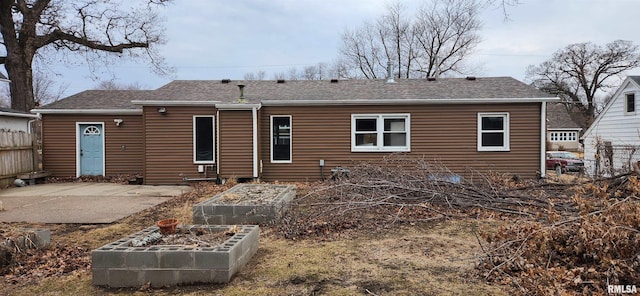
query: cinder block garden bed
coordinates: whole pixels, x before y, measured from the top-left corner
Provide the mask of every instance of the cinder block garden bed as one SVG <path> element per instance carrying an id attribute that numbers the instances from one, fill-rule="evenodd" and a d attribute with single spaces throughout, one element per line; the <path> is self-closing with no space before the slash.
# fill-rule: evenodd
<path id="1" fill-rule="evenodd" d="M 92 255 L 92 264 L 93 284 L 98 286 L 121 287 L 139 287 L 149 283 L 154 287 L 171 286 L 184 284 L 207 283 L 228 283 L 234 274 L 243 267 L 258 250 L 259 227 L 255 225 L 187 225 L 178 227 L 176 234 L 168 234 L 175 236 L 195 236 L 195 239 L 174 237 L 169 242 L 161 243 L 162 237 L 157 226 L 153 226 L 127 237 L 93 250 Z M 206 241 L 204 234 L 211 234 L 218 237 L 218 241 Z M 214 235 L 225 232 L 229 234 L 228 238 L 220 239 L 221 235 Z M 176 242 L 181 244 L 171 244 Z"/>
<path id="2" fill-rule="evenodd" d="M 247 225 L 252 224 L 263 224 L 273 222 L 279 220 L 289 204 L 296 195 L 296 187 L 292 185 L 254 184 L 239 184 L 224 192 L 220 193 L 209 199 L 193 206 L 193 219 L 196 224 L 210 225 L 241 224 Z"/>

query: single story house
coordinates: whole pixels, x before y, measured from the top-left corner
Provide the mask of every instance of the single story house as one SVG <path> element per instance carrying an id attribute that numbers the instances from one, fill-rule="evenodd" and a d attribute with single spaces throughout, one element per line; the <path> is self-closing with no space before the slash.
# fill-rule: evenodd
<path id="1" fill-rule="evenodd" d="M 44 167 L 56 176 L 138 174 L 144 176 L 144 184 L 174 184 L 192 180 L 219 180 L 231 178 L 260 178 L 266 181 L 309 181 L 329 177 L 333 168 L 348 168 L 358 161 L 374 161 L 392 153 L 401 153 L 440 161 L 456 174 L 469 175 L 477 171 L 495 170 L 528 178 L 545 175 L 545 103 L 559 100 L 510 77 L 460 78 L 381 80 L 310 80 L 288 81 L 177 80 L 151 91 L 121 90 L 88 90 L 34 110 L 42 116 Z"/>
<path id="2" fill-rule="evenodd" d="M 622 83 L 589 128 L 585 132 L 582 137 L 584 148 L 585 169 L 587 173 L 597 176 L 610 175 L 630 171 L 634 162 L 640 161 L 640 108 L 638 99 L 640 95 L 640 76 L 628 76 Z"/>
<path id="3" fill-rule="evenodd" d="M 22 132 L 31 133 L 31 123 L 38 119 L 38 115 L 12 109 L 0 107 L 0 130 L 16 132 Z"/>
<path id="4" fill-rule="evenodd" d="M 582 151 L 582 147 L 580 143 L 580 134 L 582 129 L 573 119 L 564 103 L 551 103 L 547 105 L 547 140 L 549 145 L 547 148 L 551 150 Z"/>

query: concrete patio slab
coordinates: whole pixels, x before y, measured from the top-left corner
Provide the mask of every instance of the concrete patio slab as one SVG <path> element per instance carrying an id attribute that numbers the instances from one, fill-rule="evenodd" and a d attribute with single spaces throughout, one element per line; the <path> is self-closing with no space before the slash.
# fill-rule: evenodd
<path id="1" fill-rule="evenodd" d="M 127 185 L 108 183 L 86 183 L 60 183 L 44 184 L 0 190 L 0 200 L 5 210 L 0 212 L 0 222 L 58 223 L 96 224 L 101 223 L 111 223 L 135 213 L 161 203 L 190 190 L 190 186 L 167 186 Z"/>

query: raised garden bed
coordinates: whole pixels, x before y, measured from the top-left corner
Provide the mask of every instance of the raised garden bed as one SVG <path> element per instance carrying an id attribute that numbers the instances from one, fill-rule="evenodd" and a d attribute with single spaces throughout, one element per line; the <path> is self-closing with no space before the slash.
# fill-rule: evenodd
<path id="1" fill-rule="evenodd" d="M 209 199 L 193 206 L 193 217 L 194 223 L 206 225 L 249 224 L 263 224 L 273 222 L 279 220 L 289 204 L 296 194 L 296 187 L 292 185 L 252 184 L 239 184 L 224 192 L 220 193 Z"/>
<path id="2" fill-rule="evenodd" d="M 92 283 L 99 286 L 120 287 L 139 287 L 149 283 L 153 287 L 171 286 L 184 284 L 203 283 L 228 283 L 234 274 L 244 266 L 258 250 L 259 227 L 255 225 L 186 225 L 178 227 L 176 233 L 164 236 L 159 233 L 159 229 L 156 225 L 92 251 L 92 270 L 93 278 Z M 161 242 L 163 236 L 169 241 Z"/>

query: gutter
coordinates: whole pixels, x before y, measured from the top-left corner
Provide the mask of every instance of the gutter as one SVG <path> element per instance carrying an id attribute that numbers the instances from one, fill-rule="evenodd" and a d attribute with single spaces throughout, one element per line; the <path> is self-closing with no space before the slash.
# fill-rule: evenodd
<path id="1" fill-rule="evenodd" d="M 541 102 L 541 119 L 540 124 L 541 122 L 540 135 L 540 175 L 541 179 L 546 177 L 546 102 Z"/>
<path id="2" fill-rule="evenodd" d="M 39 115 L 37 114 L 16 113 L 12 112 L 8 112 L 0 111 L 0 115 L 8 116 L 12 117 L 31 118 L 35 119 L 39 118 Z M 33 110 L 32 111 L 33 113 Z"/>
<path id="3" fill-rule="evenodd" d="M 185 101 L 163 100 L 132 100 L 131 103 L 135 105 L 150 106 L 214 106 L 220 103 L 220 101 L 215 101 L 211 100 L 205 101 Z"/>
<path id="4" fill-rule="evenodd" d="M 257 111 L 259 108 L 259 106 L 252 108 L 252 126 L 253 132 L 252 130 L 253 154 L 253 178 L 257 178 L 259 177 L 258 172 L 258 130 L 257 132 L 258 124 L 258 116 Z"/>
<path id="5" fill-rule="evenodd" d="M 303 106 L 326 105 L 418 105 L 441 104 L 492 104 L 515 103 L 530 103 L 551 102 L 555 102 L 560 99 L 557 97 L 546 97 L 542 98 L 469 98 L 447 99 L 375 99 L 367 100 L 363 99 L 353 100 L 307 100 L 303 99 L 299 100 L 262 100 L 262 106 Z"/>
<path id="6" fill-rule="evenodd" d="M 238 104 L 226 103 L 224 104 L 219 103 L 215 104 L 215 107 L 220 110 L 258 110 L 261 108 L 262 104 Z"/>
<path id="7" fill-rule="evenodd" d="M 30 112 L 41 114 L 79 114 L 102 115 L 142 115 L 142 109 L 34 109 Z"/>

